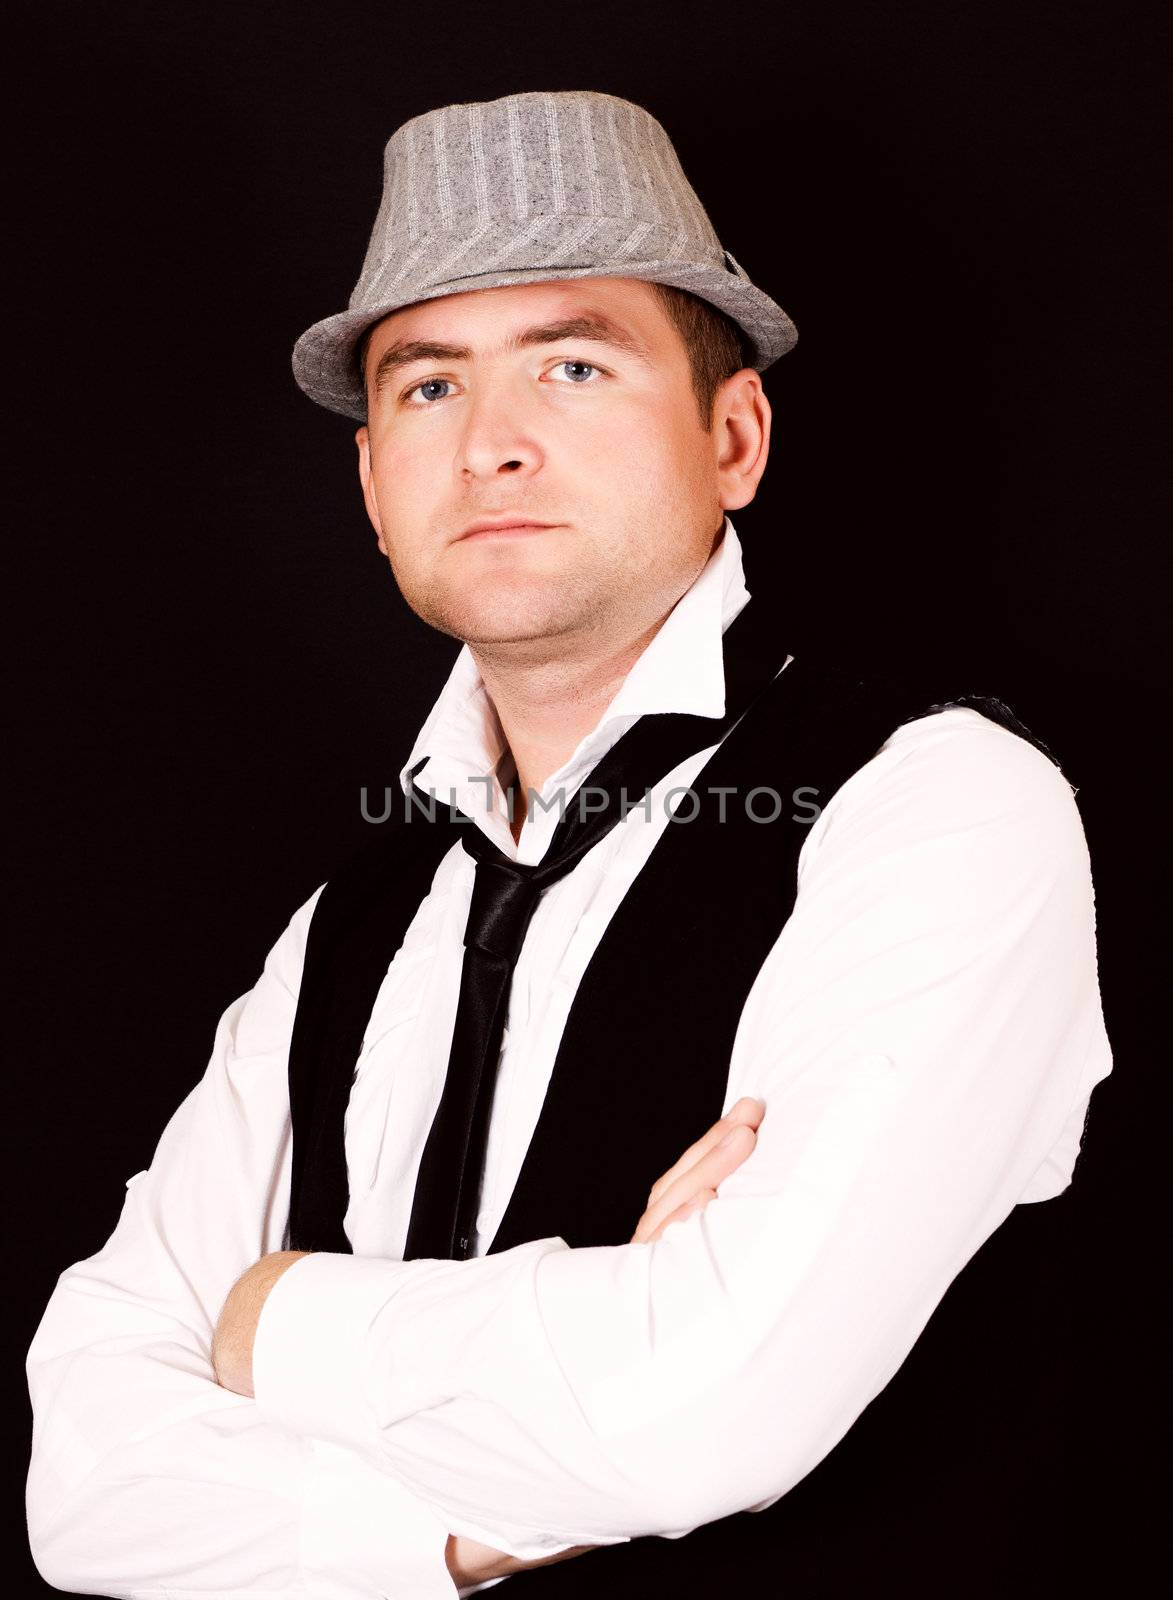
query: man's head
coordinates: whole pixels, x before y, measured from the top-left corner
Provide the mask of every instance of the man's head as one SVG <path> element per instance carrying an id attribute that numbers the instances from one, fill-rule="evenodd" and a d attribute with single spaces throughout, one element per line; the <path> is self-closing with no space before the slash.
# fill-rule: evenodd
<path id="1" fill-rule="evenodd" d="M 767 455 L 770 412 L 758 376 L 798 339 L 793 322 L 723 247 L 662 125 L 642 105 L 594 90 L 527 92 L 436 108 L 402 123 L 385 146 L 383 195 L 349 308 L 311 325 L 296 342 L 292 363 L 298 384 L 318 403 L 359 420 L 360 470 L 368 512 L 408 603 L 435 627 L 502 656 L 564 659 L 648 637 L 702 569 L 722 526 L 722 512 L 752 500 Z M 462 535 L 479 518 L 527 517 L 551 526 L 525 537 Z"/>
<path id="2" fill-rule="evenodd" d="M 617 276 L 505 285 L 429 299 L 397 309 L 374 325 L 365 347 L 366 422 L 356 434 L 367 511 L 406 600 L 426 622 L 453 636 L 524 660 L 591 651 L 639 636 L 661 620 L 704 568 L 726 511 L 749 504 L 765 467 L 771 414 L 757 371 L 742 363 L 736 331 L 717 311 L 658 284 Z M 508 515 L 551 525 L 526 534 L 464 536 L 471 523 Z"/>

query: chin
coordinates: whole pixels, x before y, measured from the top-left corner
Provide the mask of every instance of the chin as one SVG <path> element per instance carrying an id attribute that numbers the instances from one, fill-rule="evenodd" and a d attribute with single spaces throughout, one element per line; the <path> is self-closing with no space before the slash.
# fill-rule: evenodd
<path id="1" fill-rule="evenodd" d="M 485 577 L 458 595 L 449 592 L 405 597 L 419 616 L 436 629 L 470 644 L 497 644 L 541 638 L 564 632 L 575 625 L 570 595 L 564 593 L 559 600 L 549 593 L 549 584 L 502 579 L 494 580 Z"/>
<path id="2" fill-rule="evenodd" d="M 471 645 L 478 646 L 501 645 L 545 638 L 566 631 L 555 619 L 529 619 L 515 614 L 509 616 L 495 617 L 481 615 L 467 618 L 445 626 L 445 631 Z"/>

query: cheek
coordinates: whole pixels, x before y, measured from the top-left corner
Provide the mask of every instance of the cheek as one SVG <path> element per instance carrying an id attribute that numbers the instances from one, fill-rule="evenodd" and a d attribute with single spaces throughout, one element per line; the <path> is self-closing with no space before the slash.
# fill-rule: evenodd
<path id="1" fill-rule="evenodd" d="M 443 495 L 441 487 L 446 481 L 439 466 L 425 449 L 410 447 L 400 439 L 392 442 L 384 440 L 372 455 L 372 480 L 385 542 L 397 573 L 415 567 L 426 554 L 430 533 L 437 525 Z"/>
<path id="2" fill-rule="evenodd" d="M 679 466 L 676 442 L 653 407 L 633 406 L 600 411 L 598 415 L 583 419 L 582 424 L 568 431 L 558 444 L 584 476 L 605 491 L 609 488 L 626 499 L 642 503 L 660 496 L 664 483 L 673 481 Z"/>
<path id="3" fill-rule="evenodd" d="M 397 501 L 416 499 L 427 484 L 437 482 L 437 468 L 425 441 L 411 441 L 405 435 L 393 437 L 383 436 L 371 450 L 372 473 L 381 505 L 392 512 Z"/>

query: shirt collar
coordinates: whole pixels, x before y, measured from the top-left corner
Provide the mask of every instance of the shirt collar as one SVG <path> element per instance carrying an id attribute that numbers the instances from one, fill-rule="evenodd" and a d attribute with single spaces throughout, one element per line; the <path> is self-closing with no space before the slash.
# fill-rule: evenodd
<path id="1" fill-rule="evenodd" d="M 748 601 L 740 542 L 727 515 L 721 539 L 704 567 L 632 667 L 594 729 L 585 736 L 562 767 L 550 775 L 540 792 L 544 800 L 560 788 L 569 796 L 640 715 L 678 711 L 719 719 L 726 709 L 722 634 Z M 414 781 L 418 789 L 454 803 L 486 828 L 496 843 L 512 842 L 505 819 L 505 802 L 497 771 L 507 757 L 507 744 L 494 708 L 467 643 L 459 653 L 399 775 L 402 788 L 407 794 L 411 768 L 425 761 Z"/>

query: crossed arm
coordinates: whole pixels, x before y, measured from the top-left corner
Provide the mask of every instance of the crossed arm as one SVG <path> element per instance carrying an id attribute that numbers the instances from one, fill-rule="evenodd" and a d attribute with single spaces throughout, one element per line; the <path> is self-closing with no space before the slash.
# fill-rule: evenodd
<path id="1" fill-rule="evenodd" d="M 528 1564 L 592 1545 L 687 1528 L 775 1500 L 822 1458 L 901 1362 L 953 1277 L 1018 1200 L 1058 1193 L 1071 1174 L 1051 1159 L 1109 1062 L 1096 981 L 1093 898 L 1083 833 L 1067 782 L 1038 751 L 970 713 L 955 710 L 910 726 L 840 791 L 811 831 L 795 911 L 750 994 L 730 1066 L 729 1101 L 756 1094 L 767 1106 L 754 1146 L 709 1205 L 654 1237 L 607 1250 L 572 1250 L 550 1239 L 470 1262 L 393 1262 L 323 1254 L 295 1259 L 272 1284 L 255 1319 L 256 1401 L 215 1383 L 212 1335 L 234 1279 L 280 1247 L 289 1177 L 285 1055 L 311 899 L 275 948 L 257 988 L 223 1017 L 207 1075 L 169 1123 L 150 1171 L 132 1182 L 118 1229 L 101 1253 L 63 1274 L 28 1357 L 36 1423 L 28 1508 L 34 1555 L 49 1582 L 115 1595 L 264 1593 L 286 1600 L 322 1592 L 373 1595 L 394 1582 L 397 1597 L 452 1594 L 451 1535 Z M 709 1438 L 703 1462 L 690 1460 L 688 1440 Z"/>
<path id="2" fill-rule="evenodd" d="M 760 1101 L 745 1096 L 687 1150 L 651 1188 L 647 1207 L 634 1231 L 632 1242 L 654 1242 L 673 1222 L 682 1221 L 715 1199 L 718 1186 L 751 1154 L 765 1109 Z M 253 1353 L 257 1324 L 270 1292 L 286 1270 L 309 1252 L 281 1251 L 268 1254 L 242 1274 L 229 1293 L 214 1334 L 211 1360 L 218 1384 L 233 1392 L 253 1399 Z M 465 1587 L 588 1552 L 594 1545 L 572 1546 L 553 1555 L 525 1560 L 466 1537 L 450 1535 L 446 1547 L 446 1564 L 455 1584 Z"/>
<path id="3" fill-rule="evenodd" d="M 317 894 L 296 913 L 253 990 L 229 1007 L 219 1022 L 208 1070 L 168 1123 L 149 1170 L 130 1179 L 119 1225 L 99 1253 L 63 1271 L 29 1350 L 28 1375 L 34 1411 L 34 1439 L 27 1498 L 30 1544 L 42 1577 L 58 1588 L 127 1597 L 259 1594 L 278 1600 L 325 1594 L 441 1600 L 457 1588 L 583 1552 L 586 1543 L 520 1558 L 469 1536 L 451 1534 L 441 1513 L 406 1488 L 392 1470 L 260 1417 L 237 1371 L 228 1388 L 216 1380 L 215 1353 L 225 1379 L 234 1356 L 213 1335 L 232 1277 L 249 1263 L 236 1304 L 252 1302 L 250 1330 L 281 1265 L 298 1258 L 279 1250 L 287 1204 L 289 1148 L 285 1060 L 305 937 Z M 743 1099 L 731 1114 L 742 1142 L 716 1153 L 711 1133 L 655 1185 L 634 1238 L 648 1242 L 685 1214 L 684 1194 L 703 1207 L 726 1172 L 751 1149 L 761 1104 Z"/>

